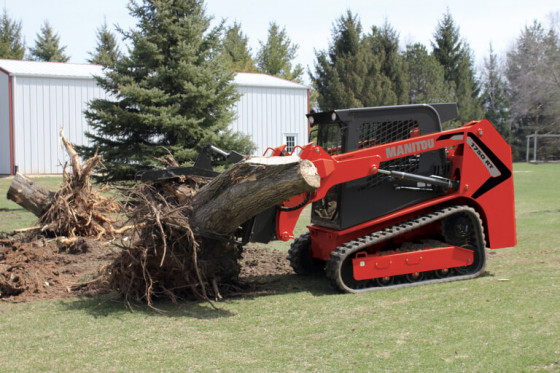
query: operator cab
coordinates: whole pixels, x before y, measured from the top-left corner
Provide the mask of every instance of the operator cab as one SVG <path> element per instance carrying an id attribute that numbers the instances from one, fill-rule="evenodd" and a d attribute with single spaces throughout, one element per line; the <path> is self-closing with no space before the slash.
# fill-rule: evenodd
<path id="1" fill-rule="evenodd" d="M 443 123 L 457 118 L 457 107 L 455 103 L 446 104 L 410 105 L 339 110 L 309 114 L 308 118 L 317 137 L 317 144 L 331 155 L 336 155 L 441 131 Z M 397 183 L 389 176 L 378 173 L 370 176 L 335 186 L 329 190 L 324 199 L 313 203 L 311 223 L 321 226 L 341 230 L 366 222 L 386 214 L 414 205 L 441 195 L 444 191 L 418 182 L 401 180 Z M 422 152 L 411 152 L 401 157 L 380 163 L 379 168 L 384 170 L 405 172 L 424 176 L 449 177 L 450 169 L 444 149 Z"/>

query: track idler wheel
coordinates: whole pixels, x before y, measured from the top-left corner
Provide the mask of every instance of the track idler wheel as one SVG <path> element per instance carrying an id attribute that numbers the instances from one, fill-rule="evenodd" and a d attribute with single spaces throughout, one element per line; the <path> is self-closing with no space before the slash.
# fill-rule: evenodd
<path id="1" fill-rule="evenodd" d="M 466 266 L 453 268 L 453 271 L 459 275 L 470 275 L 481 271 L 485 264 L 484 241 L 478 243 L 477 239 L 476 228 L 479 224 L 475 219 L 473 215 L 463 212 L 451 216 L 443 220 L 441 224 L 441 229 L 446 241 L 450 244 L 468 249 L 473 251 L 473 263 Z"/>
<path id="2" fill-rule="evenodd" d="M 466 275 L 476 271 L 478 269 L 476 264 L 479 262 L 478 256 L 478 252 L 474 246 L 468 244 L 463 246 L 465 248 L 473 251 L 473 264 L 461 267 L 457 267 L 454 269 L 458 274 L 462 275 Z"/>

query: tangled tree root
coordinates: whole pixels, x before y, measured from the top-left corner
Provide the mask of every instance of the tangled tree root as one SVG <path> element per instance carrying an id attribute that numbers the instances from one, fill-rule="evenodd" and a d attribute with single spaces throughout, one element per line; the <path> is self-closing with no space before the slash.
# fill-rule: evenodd
<path id="1" fill-rule="evenodd" d="M 174 194 L 180 189 L 191 195 L 196 192 L 197 185 L 191 179 L 189 184 L 182 185 L 183 188 L 167 188 L 161 185 L 140 184 L 131 191 L 133 206 L 128 214 L 132 224 L 135 228 L 133 233 L 129 235 L 128 244 L 122 245 L 122 253 L 106 270 L 110 286 L 127 300 L 144 302 L 153 307 L 154 299 L 168 299 L 174 302 L 183 299 L 211 300 L 221 298 L 220 291 L 221 284 L 234 280 L 239 275 L 240 267 L 238 260 L 240 256 L 240 249 L 234 244 L 195 236 L 189 225 L 190 204 Z"/>
<path id="2" fill-rule="evenodd" d="M 103 237 L 113 237 L 117 231 L 113 225 L 116 221 L 113 216 L 121 210 L 121 206 L 114 199 L 103 196 L 106 189 L 94 190 L 90 183 L 90 176 L 94 169 L 100 164 L 102 157 L 96 154 L 81 164 L 78 156 L 72 146 L 63 135 L 62 130 L 60 136 L 70 158 L 72 171 L 68 173 L 65 166 L 63 173 L 63 184 L 59 191 L 55 193 L 52 203 L 46 212 L 40 218 L 41 230 L 52 236 L 64 236 L 71 239 L 77 237 L 93 237 L 99 240 Z"/>

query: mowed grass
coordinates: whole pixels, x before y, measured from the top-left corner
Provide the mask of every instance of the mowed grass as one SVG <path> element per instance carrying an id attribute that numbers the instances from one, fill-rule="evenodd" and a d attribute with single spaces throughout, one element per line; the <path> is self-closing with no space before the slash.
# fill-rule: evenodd
<path id="1" fill-rule="evenodd" d="M 515 164 L 515 174 L 518 246 L 491 252 L 486 275 L 473 280 L 354 295 L 337 293 L 324 279 L 286 276 L 268 280 L 279 290 L 273 295 L 233 299 L 216 304 L 217 311 L 206 303 L 158 304 L 166 313 L 159 313 L 138 305 L 132 313 L 120 303 L 106 298 L 80 298 L 34 302 L 22 304 L 0 302 L 0 371 L 255 371 L 286 371 L 477 372 L 560 371 L 560 165 L 537 165 Z M 286 244 L 277 247 L 285 250 Z"/>

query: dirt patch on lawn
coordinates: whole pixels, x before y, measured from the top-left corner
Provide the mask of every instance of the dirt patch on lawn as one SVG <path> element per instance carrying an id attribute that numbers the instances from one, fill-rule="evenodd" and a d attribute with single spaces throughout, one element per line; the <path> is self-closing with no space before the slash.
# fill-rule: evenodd
<path id="1" fill-rule="evenodd" d="M 249 279 L 253 277 L 261 277 L 282 275 L 289 274 L 295 274 L 289 263 L 287 253 L 274 250 L 270 250 L 259 248 L 245 247 L 242 253 L 240 279 Z"/>
<path id="2" fill-rule="evenodd" d="M 110 262 L 114 257 L 115 253 L 95 240 L 80 238 L 73 244 L 63 249 L 59 248 L 56 240 L 44 238 L 30 241 L 5 239 L 0 240 L 0 300 L 8 300 L 14 302 L 21 302 L 38 299 L 47 299 L 81 295 L 87 290 L 85 284 L 96 276 L 100 268 Z"/>
<path id="3" fill-rule="evenodd" d="M 111 291 L 99 281 L 90 282 L 98 277 L 101 270 L 119 255 L 120 249 L 113 248 L 92 239 L 81 238 L 69 247 L 60 248 L 55 239 L 38 239 L 28 240 L 5 238 L 0 238 L 0 301 L 19 302 L 25 302 L 34 300 L 60 298 L 87 295 L 98 295 Z M 287 253 L 260 248 L 246 247 L 242 252 L 240 279 L 245 282 L 257 278 L 289 274 L 293 274 L 287 258 Z"/>

